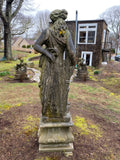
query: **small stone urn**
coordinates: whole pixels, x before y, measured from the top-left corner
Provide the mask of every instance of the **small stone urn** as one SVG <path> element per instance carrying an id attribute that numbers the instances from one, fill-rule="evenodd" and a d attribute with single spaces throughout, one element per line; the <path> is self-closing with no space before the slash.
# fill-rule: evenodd
<path id="1" fill-rule="evenodd" d="M 23 62 L 23 59 L 19 58 L 20 62 L 20 63 L 16 65 L 15 70 L 16 68 L 15 79 L 16 80 L 20 80 L 20 82 L 23 82 L 23 80 L 28 79 L 27 74 L 27 64 Z"/>
<path id="2" fill-rule="evenodd" d="M 77 68 L 77 74 L 75 78 L 73 79 L 76 81 L 86 81 L 88 78 L 88 73 L 86 64 L 84 64 L 84 59 L 83 58 L 79 58 Z"/>

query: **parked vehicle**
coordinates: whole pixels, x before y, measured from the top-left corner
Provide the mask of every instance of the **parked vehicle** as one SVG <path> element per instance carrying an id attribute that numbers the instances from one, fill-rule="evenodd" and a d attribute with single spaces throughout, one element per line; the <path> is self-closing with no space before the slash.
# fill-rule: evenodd
<path id="1" fill-rule="evenodd" d="M 115 57 L 115 61 L 119 61 L 120 63 L 120 55 L 116 55 Z"/>

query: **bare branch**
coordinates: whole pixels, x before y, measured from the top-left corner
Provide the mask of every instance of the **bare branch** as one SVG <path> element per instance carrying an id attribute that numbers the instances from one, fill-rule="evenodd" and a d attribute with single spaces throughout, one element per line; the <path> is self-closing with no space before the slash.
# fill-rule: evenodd
<path id="1" fill-rule="evenodd" d="M 1 0 L 0 3 L 0 18 L 1 18 L 3 22 L 7 22 L 7 20 L 4 14 L 3 13 L 2 9 L 3 5 L 3 0 Z"/>
<path id="2" fill-rule="evenodd" d="M 25 33 L 27 31 L 26 30 L 19 32 L 10 34 L 13 36 L 17 35 L 21 35 Z"/>
<path id="3" fill-rule="evenodd" d="M 118 47 L 118 39 L 120 36 L 120 6 L 114 6 L 110 8 L 109 8 L 103 13 L 102 13 L 100 17 L 103 19 L 105 19 L 108 25 L 110 32 L 110 37 L 111 35 L 110 39 L 112 40 L 112 44 L 113 43 L 115 48 L 117 49 Z"/>
<path id="4" fill-rule="evenodd" d="M 9 0 L 6 2 L 11 3 L 15 0 Z"/>
<path id="5" fill-rule="evenodd" d="M 22 6 L 22 4 L 24 0 L 20 0 L 18 5 L 16 9 L 11 16 L 11 20 L 12 19 L 15 17 Z"/>

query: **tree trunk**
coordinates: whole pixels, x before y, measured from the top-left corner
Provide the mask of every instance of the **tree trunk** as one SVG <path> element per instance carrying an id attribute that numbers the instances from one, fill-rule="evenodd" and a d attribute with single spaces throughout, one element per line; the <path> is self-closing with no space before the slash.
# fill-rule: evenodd
<path id="1" fill-rule="evenodd" d="M 4 58 L 6 58 L 8 60 L 12 60 L 12 55 L 11 42 L 11 30 L 10 23 L 8 22 L 4 24 Z"/>

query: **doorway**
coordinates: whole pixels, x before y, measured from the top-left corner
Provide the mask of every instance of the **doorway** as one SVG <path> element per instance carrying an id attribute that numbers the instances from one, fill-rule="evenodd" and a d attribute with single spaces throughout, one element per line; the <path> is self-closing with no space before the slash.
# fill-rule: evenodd
<path id="1" fill-rule="evenodd" d="M 92 60 L 93 52 L 90 52 L 82 51 L 81 58 L 84 58 L 85 61 L 84 62 L 86 65 L 91 66 L 92 66 Z"/>

